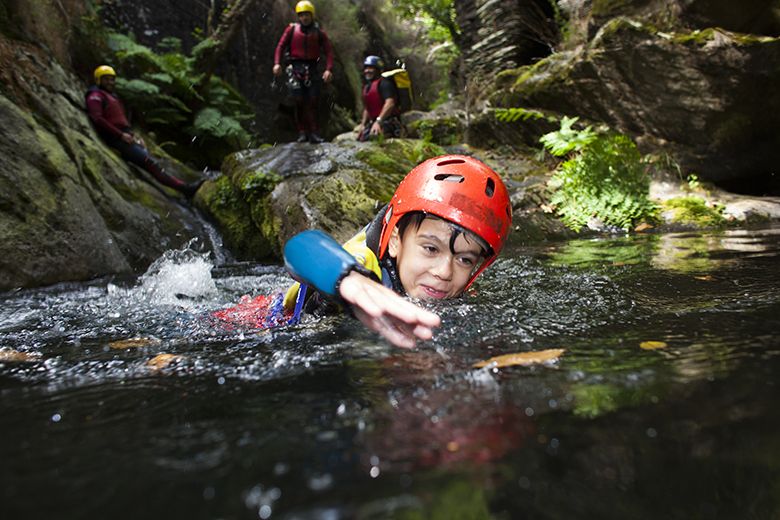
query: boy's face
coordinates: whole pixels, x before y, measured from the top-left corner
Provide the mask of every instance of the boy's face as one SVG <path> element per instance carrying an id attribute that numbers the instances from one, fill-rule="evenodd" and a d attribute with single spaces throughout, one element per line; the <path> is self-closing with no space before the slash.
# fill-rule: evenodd
<path id="1" fill-rule="evenodd" d="M 298 12 L 298 17 L 299 21 L 302 25 L 306 26 L 310 25 L 313 21 L 313 17 L 311 13 L 306 11 L 303 12 L 299 13 Z"/>
<path id="2" fill-rule="evenodd" d="M 474 270 L 482 259 L 482 247 L 476 242 L 459 233 L 454 244 L 454 255 L 450 248 L 450 241 L 453 231 L 447 221 L 433 218 L 425 218 L 418 229 L 411 224 L 400 237 L 397 226 L 393 231 L 388 246 L 389 255 L 395 258 L 401 283 L 409 296 L 420 299 L 439 299 L 457 297 L 463 292 Z"/>

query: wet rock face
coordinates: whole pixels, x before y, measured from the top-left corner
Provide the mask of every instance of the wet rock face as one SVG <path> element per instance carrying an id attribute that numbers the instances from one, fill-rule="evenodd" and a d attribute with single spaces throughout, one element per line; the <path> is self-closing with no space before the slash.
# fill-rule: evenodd
<path id="1" fill-rule="evenodd" d="M 142 271 L 165 250 L 181 246 L 192 237 L 206 237 L 191 212 L 161 191 L 145 173 L 132 170 L 117 154 L 100 142 L 85 114 L 82 87 L 77 78 L 66 72 L 44 49 L 0 36 L 0 111 L 0 237 L 0 291 L 21 287 L 37 287 L 63 281 L 85 280 L 104 275 Z"/>
<path id="2" fill-rule="evenodd" d="M 767 36 L 780 36 L 780 2 L 776 0 L 753 0 L 738 3 L 728 0 L 638 0 L 619 2 L 603 0 L 590 1 L 591 10 L 583 10 L 582 6 L 569 11 L 576 17 L 588 17 L 589 34 L 593 37 L 604 24 L 617 17 L 628 16 L 646 21 L 663 30 L 691 30 L 712 28 L 716 27 L 735 32 Z M 584 0 L 558 1 L 559 4 L 575 4 Z"/>
<path id="3" fill-rule="evenodd" d="M 780 94 L 775 87 L 780 81 L 780 40 L 748 36 L 716 30 L 687 33 L 662 33 L 632 20 L 616 19 L 603 29 L 588 47 L 554 56 L 530 70 L 519 70 L 511 87 L 495 96 L 498 105 L 539 108 L 564 114 L 581 116 L 591 121 L 600 121 L 637 138 L 646 150 L 655 149 L 672 153 L 685 170 L 696 172 L 700 177 L 716 182 L 747 178 L 776 168 L 776 160 L 772 151 L 780 148 L 780 135 L 776 130 L 776 115 L 780 107 Z"/>
<path id="4" fill-rule="evenodd" d="M 780 96 L 776 87 L 780 82 L 780 42 L 771 38 L 780 34 L 780 1 L 756 0 L 740 5 L 722 0 L 560 0 L 555 2 L 568 39 L 550 56 L 520 52 L 532 41 L 555 45 L 556 38 L 539 36 L 547 10 L 529 1 L 519 8 L 511 1 L 457 0 L 458 20 L 463 30 L 464 52 L 468 77 L 479 79 L 499 70 L 491 98 L 492 106 L 539 110 L 551 115 L 577 116 L 592 123 L 602 122 L 635 138 L 645 152 L 669 153 L 684 170 L 739 191 L 760 193 L 777 166 L 773 153 L 780 145 L 775 116 L 780 108 Z M 468 133 L 470 143 L 480 146 L 521 142 L 534 145 L 547 123 L 528 119 L 512 125 L 496 124 L 491 113 L 482 113 L 471 120 L 479 129 Z M 536 26 L 525 22 L 536 19 Z"/>
<path id="5" fill-rule="evenodd" d="M 532 63 L 550 54 L 560 38 L 552 4 L 546 0 L 455 0 L 458 24 L 461 29 L 461 39 L 460 44 L 465 62 L 465 69 L 470 77 L 492 76 L 501 71 Z"/>
<path id="6" fill-rule="evenodd" d="M 397 185 L 409 170 L 424 159 L 443 154 L 445 150 L 435 145 L 411 140 L 394 139 L 379 143 L 360 143 L 346 140 L 318 145 L 292 143 L 236 153 L 225 161 L 221 177 L 204 185 L 198 195 L 198 205 L 215 222 L 232 253 L 240 260 L 257 260 L 280 259 L 283 243 L 297 232 L 312 228 L 322 229 L 340 241 L 345 241 L 371 220 L 381 206 L 389 201 Z"/>

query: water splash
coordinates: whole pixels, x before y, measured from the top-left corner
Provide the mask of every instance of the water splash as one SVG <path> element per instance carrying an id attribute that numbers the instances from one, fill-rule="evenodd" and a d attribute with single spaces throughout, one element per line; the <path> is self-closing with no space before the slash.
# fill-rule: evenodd
<path id="1" fill-rule="evenodd" d="M 175 305 L 187 308 L 194 308 L 193 301 L 216 296 L 217 288 L 211 276 L 211 271 L 214 266 L 208 258 L 208 254 L 194 251 L 188 245 L 184 249 L 167 251 L 151 265 L 145 274 L 139 280 L 140 286 L 129 290 L 120 288 L 112 284 L 108 285 L 108 294 L 115 297 L 124 298 L 130 297 L 137 300 L 142 300 L 151 305 Z"/>

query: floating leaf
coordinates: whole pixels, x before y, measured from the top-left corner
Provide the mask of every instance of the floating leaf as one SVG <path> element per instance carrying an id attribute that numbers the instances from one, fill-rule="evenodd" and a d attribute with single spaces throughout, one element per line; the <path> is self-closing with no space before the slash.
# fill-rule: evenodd
<path id="1" fill-rule="evenodd" d="M 147 366 L 153 370 L 157 371 L 167 367 L 170 364 L 184 359 L 184 357 L 179 355 L 169 354 L 159 354 L 147 362 Z"/>
<path id="2" fill-rule="evenodd" d="M 520 365 L 523 366 L 548 362 L 555 360 L 563 354 L 564 349 L 550 349 L 541 351 L 525 352 L 509 354 L 493 357 L 487 360 L 476 363 L 473 367 L 480 368 L 485 367 L 489 365 L 493 365 L 498 368 Z"/>
<path id="3" fill-rule="evenodd" d="M 135 337 L 126 339 L 114 341 L 108 344 L 110 348 L 115 349 L 142 348 L 140 347 L 154 346 L 158 345 L 162 342 L 158 338 L 148 337 Z"/>
<path id="4" fill-rule="evenodd" d="M 666 342 L 660 341 L 644 341 L 640 343 L 640 348 L 647 350 L 652 350 L 664 348 L 668 346 Z"/>
<path id="5" fill-rule="evenodd" d="M 40 355 L 36 354 L 31 354 L 10 349 L 0 349 L 0 362 L 26 362 L 35 361 L 40 359 Z"/>
<path id="6" fill-rule="evenodd" d="M 703 281 L 712 281 L 714 280 L 713 276 L 709 275 L 705 275 L 701 276 L 694 276 L 695 279 Z"/>
<path id="7" fill-rule="evenodd" d="M 653 226 L 645 222 L 642 222 L 634 228 L 635 233 L 636 232 L 641 232 L 653 229 Z"/>

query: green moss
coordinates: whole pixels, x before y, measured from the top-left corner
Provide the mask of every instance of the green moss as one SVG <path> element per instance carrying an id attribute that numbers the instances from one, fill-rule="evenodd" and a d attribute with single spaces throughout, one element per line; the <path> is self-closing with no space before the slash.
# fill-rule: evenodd
<path id="1" fill-rule="evenodd" d="M 461 125 L 455 117 L 446 117 L 448 118 L 430 119 L 423 119 L 416 121 L 410 125 L 413 130 L 415 130 L 418 136 L 425 141 L 435 143 L 443 146 L 452 145 L 462 141 Z"/>
<path id="2" fill-rule="evenodd" d="M 279 237 L 282 225 L 281 220 L 275 216 L 271 203 L 270 198 L 267 196 L 260 200 L 255 200 L 251 205 L 251 218 L 256 228 L 260 231 L 260 235 L 265 238 L 276 256 L 280 256 L 281 251 L 276 245 L 275 237 Z"/>
<path id="3" fill-rule="evenodd" d="M 250 203 L 271 193 L 276 186 L 283 180 L 281 176 L 272 171 L 256 170 L 243 170 L 233 176 L 232 181 L 234 185 L 241 191 L 244 198 Z"/>
<path id="4" fill-rule="evenodd" d="M 445 483 L 429 490 L 427 483 L 421 483 L 422 488 L 427 491 L 419 495 L 425 498 L 414 509 L 403 505 L 392 517 L 402 520 L 448 520 L 457 519 L 486 520 L 494 517 L 488 505 L 488 498 L 482 488 L 465 479 L 454 479 L 450 476 Z M 471 451 L 476 452 L 471 454 L 476 456 L 480 446 L 466 444 L 459 446 L 460 456 L 466 459 Z"/>
<path id="5" fill-rule="evenodd" d="M 374 215 L 376 200 L 367 194 L 362 183 L 346 175 L 335 175 L 326 178 L 312 187 L 306 195 L 307 202 L 331 222 L 324 224 L 326 231 L 336 233 L 345 229 L 351 232 L 364 225 Z"/>
<path id="6" fill-rule="evenodd" d="M 715 28 L 707 28 L 702 30 L 697 30 L 687 33 L 675 33 L 672 37 L 673 42 L 681 44 L 692 44 L 700 46 L 705 45 L 711 41 L 718 35 L 725 35 L 738 45 L 750 45 L 778 41 L 778 38 L 748 34 L 726 32 L 721 29 Z"/>
<path id="7" fill-rule="evenodd" d="M 362 169 L 354 172 L 355 177 L 360 180 L 364 187 L 367 195 L 377 201 L 383 204 L 389 202 L 393 194 L 398 183 L 402 177 L 401 175 L 386 176 L 378 176 L 371 170 Z"/>
<path id="8" fill-rule="evenodd" d="M 716 205 L 713 207 L 708 206 L 705 200 L 699 197 L 693 196 L 671 198 L 663 202 L 663 210 L 672 212 L 672 222 L 680 224 L 692 225 L 702 228 L 721 227 L 725 226 L 726 222 L 723 216 L 724 207 L 720 205 Z"/>
<path id="9" fill-rule="evenodd" d="M 366 148 L 356 152 L 356 157 L 381 173 L 391 175 L 399 175 L 403 169 L 399 164 L 397 160 L 386 153 L 383 150 L 374 148 Z"/>
<path id="10" fill-rule="evenodd" d="M 121 195 L 123 199 L 141 205 L 159 215 L 163 215 L 169 210 L 162 204 L 160 199 L 156 198 L 146 189 L 133 189 L 127 184 L 122 183 L 115 186 L 116 191 Z"/>
<path id="11" fill-rule="evenodd" d="M 75 166 L 71 158 L 67 154 L 60 143 L 54 135 L 49 132 L 42 129 L 36 125 L 34 128 L 35 134 L 38 141 L 38 148 L 46 162 L 41 163 L 41 170 L 47 177 L 58 178 L 70 174 L 75 175 Z"/>
<path id="12" fill-rule="evenodd" d="M 265 214 L 259 204 L 260 209 L 253 211 L 254 206 L 250 206 L 242 197 L 240 191 L 236 188 L 228 177 L 222 176 L 212 182 L 206 182 L 198 192 L 198 206 L 208 213 L 210 217 L 216 221 L 227 246 L 235 253 L 238 259 L 251 259 L 255 260 L 278 256 L 278 249 L 274 241 L 275 233 L 267 234 L 263 232 L 263 227 L 267 228 Z"/>
<path id="13" fill-rule="evenodd" d="M 389 139 L 382 142 L 376 142 L 367 147 L 360 150 L 355 154 L 357 158 L 382 173 L 388 175 L 395 176 L 398 183 L 408 171 L 421 162 L 429 158 L 444 154 L 445 150 L 436 144 L 413 139 Z"/>

